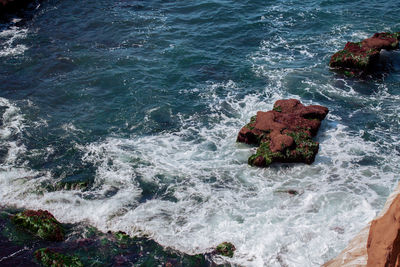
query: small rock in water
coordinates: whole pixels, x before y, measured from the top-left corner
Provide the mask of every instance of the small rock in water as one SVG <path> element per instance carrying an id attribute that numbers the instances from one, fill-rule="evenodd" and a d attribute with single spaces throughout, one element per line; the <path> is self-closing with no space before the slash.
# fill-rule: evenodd
<path id="1" fill-rule="evenodd" d="M 298 191 L 294 190 L 287 190 L 287 193 L 293 195 L 297 195 L 300 193 Z"/>
<path id="2" fill-rule="evenodd" d="M 316 105 L 305 106 L 295 99 L 290 99 L 286 100 L 279 100 L 275 102 L 273 110 L 266 112 L 258 111 L 256 116 L 252 117 L 250 122 L 241 129 L 237 138 L 237 142 L 241 142 L 249 144 L 255 144 L 259 146 L 256 153 L 248 158 L 248 163 L 253 166 L 265 167 L 269 165 L 273 162 L 303 162 L 309 164 L 313 162 L 318 151 L 319 146 L 318 142 L 313 141 L 311 138 L 316 135 L 322 121 L 326 116 L 328 112 L 327 108 L 322 106 Z"/>
<path id="3" fill-rule="evenodd" d="M 286 193 L 292 195 L 299 195 L 300 193 L 299 191 L 292 189 L 284 189 L 280 190 L 276 190 L 275 192 L 280 193 Z"/>
<path id="4" fill-rule="evenodd" d="M 83 191 L 87 189 L 93 182 L 93 178 L 91 178 L 87 173 L 83 173 L 81 174 L 77 174 L 69 176 L 56 183 L 53 189 L 56 190 L 81 190 Z"/>
<path id="5" fill-rule="evenodd" d="M 216 251 L 216 254 L 228 257 L 233 257 L 234 253 L 235 249 L 236 250 L 235 246 L 231 243 L 227 242 L 224 242 L 220 244 L 216 247 L 215 253 Z"/>

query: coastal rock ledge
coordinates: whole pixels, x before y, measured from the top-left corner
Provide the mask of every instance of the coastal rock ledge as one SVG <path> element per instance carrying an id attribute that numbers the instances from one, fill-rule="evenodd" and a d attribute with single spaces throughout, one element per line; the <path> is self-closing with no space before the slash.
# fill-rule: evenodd
<path id="1" fill-rule="evenodd" d="M 359 267 L 363 266 L 372 267 L 400 267 L 400 183 L 396 189 L 389 197 L 380 215 L 367 225 L 349 244 L 337 257 L 324 264 L 323 267 Z"/>
<path id="2" fill-rule="evenodd" d="M 316 135 L 323 119 L 325 118 L 328 112 L 327 108 L 322 106 L 316 105 L 305 106 L 295 99 L 290 99 L 286 100 L 279 100 L 275 102 L 273 110 L 265 112 L 259 110 L 256 116 L 253 116 L 248 124 L 243 127 L 240 131 L 237 138 L 237 142 L 242 142 L 248 144 L 253 144 L 259 146 L 256 153 L 248 158 L 248 163 L 253 166 L 264 167 L 269 165 L 273 162 L 303 162 L 311 165 L 314 160 L 319 148 L 319 143 L 312 140 L 312 137 Z"/>

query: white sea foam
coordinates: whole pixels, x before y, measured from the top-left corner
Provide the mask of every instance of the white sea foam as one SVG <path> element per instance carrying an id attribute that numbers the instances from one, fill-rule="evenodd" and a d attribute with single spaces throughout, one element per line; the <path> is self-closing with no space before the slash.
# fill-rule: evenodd
<path id="1" fill-rule="evenodd" d="M 359 134 L 351 134 L 335 115 L 329 115 L 317 138 L 321 144 L 319 153 L 313 165 L 276 165 L 271 168 L 261 169 L 249 167 L 246 162 L 253 149 L 245 145 L 235 143 L 237 131 L 258 110 L 266 110 L 272 107 L 274 95 L 266 101 L 257 95 L 249 95 L 238 101 L 233 93 L 226 97 L 218 97 L 216 90 L 222 87 L 238 89 L 236 84 L 231 81 L 224 84 L 210 84 L 201 96 L 208 99 L 216 123 L 205 125 L 196 119 L 196 115 L 183 120 L 181 131 L 173 133 L 162 133 L 151 136 L 134 136 L 130 139 L 111 137 L 105 141 L 77 147 L 86 153 L 82 160 L 94 163 L 97 167 L 94 190 L 90 192 L 68 191 L 38 193 L 38 182 L 52 178 L 45 174 L 35 173 L 22 169 L 13 169 L 2 173 L 1 186 L 1 198 L 5 203 L 32 208 L 46 208 L 64 222 L 89 222 L 103 230 L 121 230 L 131 234 L 143 232 L 151 236 L 160 243 L 188 253 L 206 252 L 220 242 L 229 241 L 235 244 L 238 253 L 228 262 L 248 266 L 317 266 L 335 254 L 367 222 L 374 217 L 376 210 L 370 203 L 380 199 L 381 190 L 387 191 L 395 178 L 395 172 L 384 170 L 392 163 L 389 159 L 383 166 L 357 165 L 365 156 L 379 154 L 376 144 L 364 141 Z M 165 188 L 160 195 L 141 201 L 142 190 L 139 181 L 153 184 L 157 189 Z M 235 116 L 225 116 L 221 106 L 226 106 L 235 111 Z M 281 191 L 289 189 L 298 190 L 301 194 L 293 197 Z M 109 191 L 117 191 L 110 197 L 106 197 Z M 227 260 L 215 257 L 217 263 Z"/>
<path id="2" fill-rule="evenodd" d="M 263 91 L 240 98 L 235 94 L 243 89 L 233 81 L 205 84 L 203 89 L 195 88 L 184 91 L 197 93 L 205 103 L 209 103 L 208 115 L 213 121 L 206 123 L 199 119 L 205 115 L 193 114 L 190 118 L 176 113 L 181 120 L 181 129 L 176 132 L 162 132 L 151 136 L 111 137 L 99 142 L 76 147 L 84 153 L 81 161 L 90 162 L 97 168 L 93 189 L 85 192 L 73 191 L 45 192 L 40 186 L 42 182 L 52 178 L 49 173 L 36 172 L 15 163 L 25 148 L 20 144 L 18 135 L 23 129 L 24 120 L 17 106 L 2 98 L 0 104 L 8 107 L 3 116 L 4 125 L 0 127 L 1 141 L 9 147 L 7 159 L 0 169 L 0 198 L 2 203 L 37 209 L 47 209 L 63 222 L 88 222 L 104 231 L 121 230 L 131 234 L 146 233 L 161 244 L 189 253 L 208 252 L 220 242 L 229 241 L 235 244 L 237 251 L 232 259 L 213 258 L 219 263 L 226 262 L 246 266 L 318 266 L 338 253 L 357 232 L 374 216 L 395 183 L 399 172 L 398 155 L 392 150 L 400 141 L 390 128 L 374 128 L 369 133 L 378 139 L 370 142 L 363 137 L 366 132 L 350 130 L 335 107 L 330 107 L 331 112 L 323 123 L 317 139 L 320 143 L 320 151 L 313 165 L 277 164 L 263 170 L 246 165 L 248 156 L 254 152 L 254 148 L 234 142 L 238 131 L 258 110 L 270 110 L 276 99 L 299 96 L 289 94 L 285 88 L 288 77 L 295 70 L 295 61 L 315 57 L 308 46 L 291 46 L 283 37 L 262 41 L 259 51 L 249 56 L 255 74 L 269 78 Z M 306 92 L 319 94 L 329 100 L 341 99 L 374 111 L 381 120 L 390 122 L 399 128 L 397 98 L 384 85 L 377 93 L 366 96 L 354 90 L 351 82 L 337 78 L 334 82 L 303 80 Z M 73 124 L 64 124 L 63 130 L 80 132 Z M 300 194 L 293 196 L 284 192 L 289 189 L 297 190 Z M 283 60 L 288 62 L 288 68 L 279 67 Z M 219 88 L 228 93 L 222 97 L 218 92 Z M 340 46 L 337 40 L 327 40 L 333 44 Z M 379 160 L 379 164 L 367 163 L 371 160 Z M 143 191 L 148 185 L 150 193 Z M 302 100 L 307 104 L 319 104 Z"/>
<path id="3" fill-rule="evenodd" d="M 0 128 L 0 144 L 5 147 L 9 147 L 7 156 L 5 162 L 11 165 L 14 163 L 19 153 L 24 153 L 25 149 L 23 145 L 18 144 L 18 138 L 23 130 L 24 127 L 23 118 L 20 113 L 20 109 L 5 98 L 0 98 L 0 107 L 4 107 L 5 109 L 1 119 L 3 124 Z"/>
<path id="4" fill-rule="evenodd" d="M 11 27 L 4 30 L 0 32 L 0 57 L 12 56 L 19 55 L 23 54 L 28 48 L 26 45 L 22 44 L 19 43 L 20 40 L 26 38 L 28 31 L 28 29 L 15 26 L 11 26 Z"/>
<path id="5" fill-rule="evenodd" d="M 380 167 L 357 166 L 353 163 L 367 155 L 377 153 L 374 144 L 365 142 L 358 136 L 350 136 L 345 127 L 329 118 L 323 126 L 320 136 L 321 150 L 314 165 L 283 166 L 264 170 L 251 168 L 246 163 L 247 157 L 251 152 L 251 148 L 234 142 L 238 127 L 246 122 L 248 118 L 226 118 L 221 116 L 219 122 L 209 127 L 193 124 L 192 118 L 188 119 L 179 133 L 166 133 L 149 137 L 135 137 L 129 140 L 112 138 L 103 143 L 88 146 L 86 160 L 100 163 L 98 178 L 112 182 L 120 182 L 141 177 L 160 186 L 167 183 L 176 201 L 152 199 L 140 204 L 132 198 L 134 208 L 123 211 L 111 229 L 135 233 L 138 229 L 151 235 L 162 244 L 190 253 L 204 251 L 227 239 L 238 246 L 238 254 L 232 259 L 233 263 L 259 266 L 265 264 L 273 266 L 303 264 L 313 266 L 321 263 L 330 256 L 332 248 L 343 246 L 349 236 L 351 236 L 376 214 L 369 203 L 379 195 L 368 188 L 378 181 L 393 181 L 393 173 L 385 174 Z M 254 96 L 250 96 L 236 103 L 233 99 L 225 99 L 232 108 L 241 110 L 240 114 L 253 114 L 259 109 L 270 109 L 269 105 Z M 300 196 L 291 197 L 278 191 L 293 188 L 302 191 Z M 215 85 L 210 87 L 210 97 L 214 98 Z M 196 136 L 195 139 L 186 140 L 188 136 Z M 123 169 L 124 173 L 117 171 Z"/>

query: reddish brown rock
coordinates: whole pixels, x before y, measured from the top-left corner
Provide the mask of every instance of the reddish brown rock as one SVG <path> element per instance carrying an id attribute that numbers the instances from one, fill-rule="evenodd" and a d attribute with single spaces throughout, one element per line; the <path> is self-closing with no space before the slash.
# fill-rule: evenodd
<path id="1" fill-rule="evenodd" d="M 396 267 L 400 266 L 400 195 L 398 195 L 393 201 L 386 213 L 381 217 L 372 221 L 369 233 L 367 247 L 368 258 L 367 267 Z"/>
<path id="2" fill-rule="evenodd" d="M 281 133 L 277 131 L 273 131 L 270 135 L 270 148 L 272 152 L 280 152 L 285 150 L 285 149 L 293 147 L 294 143 L 295 145 L 293 137 L 290 136 L 285 134 L 281 134 Z"/>
<path id="3" fill-rule="evenodd" d="M 356 237 L 352 239 L 348 245 L 338 256 L 322 265 L 324 267 L 373 267 L 396 267 L 400 266 L 399 261 L 399 234 L 400 226 L 399 222 L 400 214 L 400 182 L 396 189 L 388 198 L 384 207 L 377 217 L 366 226 L 362 230 Z"/>
<path id="4" fill-rule="evenodd" d="M 370 72 L 379 60 L 380 52 L 383 49 L 389 50 L 398 49 L 399 47 L 400 32 L 394 33 L 388 33 L 384 32 L 382 33 L 376 33 L 371 37 L 357 43 L 349 42 L 345 45 L 344 49 L 339 51 L 332 56 L 329 64 L 333 68 L 343 70 L 345 74 L 353 76 L 365 72 Z"/>
<path id="5" fill-rule="evenodd" d="M 290 99 L 286 100 L 278 100 L 274 105 L 273 110 L 266 112 L 258 111 L 256 116 L 252 117 L 250 123 L 243 127 L 238 134 L 237 141 L 246 143 L 259 145 L 257 152 L 249 158 L 249 165 L 264 167 L 275 161 L 284 162 L 304 162 L 310 164 L 314 161 L 315 156 L 318 151 L 319 144 L 311 139 L 317 132 L 323 119 L 324 119 L 328 112 L 326 107 L 315 105 L 305 106 L 295 99 Z"/>

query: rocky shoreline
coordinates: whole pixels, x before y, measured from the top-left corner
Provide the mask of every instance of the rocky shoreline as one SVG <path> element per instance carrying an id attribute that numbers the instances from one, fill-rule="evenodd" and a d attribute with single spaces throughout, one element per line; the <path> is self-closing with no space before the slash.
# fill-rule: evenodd
<path id="1" fill-rule="evenodd" d="M 379 267 L 400 267 L 400 182 L 396 189 L 388 198 L 383 209 L 379 215 L 365 227 L 351 240 L 346 248 L 335 258 L 322 265 L 324 267 L 352 267 L 356 266 Z M 375 33 L 372 37 L 365 39 L 358 43 L 348 42 L 344 48 L 333 55 L 330 60 L 330 67 L 345 74 L 352 77 L 372 73 L 376 68 L 379 61 L 381 49 L 392 50 L 399 49 L 400 32 L 390 33 L 386 31 L 381 33 Z"/>
<path id="2" fill-rule="evenodd" d="M 233 257 L 235 246 L 225 241 L 205 254 L 188 255 L 160 245 L 149 237 L 131 237 L 122 232 L 112 233 L 103 233 L 93 227 L 86 225 L 73 225 L 61 224 L 47 211 L 17 210 L 3 207 L 0 211 L 0 265 L 53 266 L 102 266 L 106 265 L 115 266 L 135 265 L 146 266 L 217 266 L 212 260 L 213 255 L 220 255 L 224 257 Z M 274 162 L 303 162 L 310 165 L 314 160 L 320 145 L 312 139 L 317 133 L 322 121 L 328 113 L 328 108 L 319 105 L 305 106 L 296 99 L 278 100 L 271 111 L 259 111 L 239 132 L 236 141 L 259 146 L 258 151 L 247 160 L 251 166 L 265 167 Z M 322 266 L 326 267 L 349 266 L 400 266 L 400 184 L 388 199 L 382 212 L 360 232 L 338 256 Z M 357 43 L 348 42 L 344 48 L 333 55 L 329 64 L 331 68 L 343 72 L 348 76 L 356 76 L 372 72 L 379 59 L 381 49 L 392 50 L 399 48 L 400 32 L 388 33 L 382 32 Z M 35 1 L 29 0 L 0 0 L 0 16 L 24 8 Z M 89 185 L 86 181 L 62 181 L 54 190 L 84 189 Z"/>
<path id="3" fill-rule="evenodd" d="M 163 247 L 147 236 L 132 237 L 122 232 L 114 232 L 103 233 L 91 226 L 83 224 L 63 224 L 57 221 L 51 213 L 41 210 L 22 210 L 3 208 L 0 211 L 0 266 L 55 266 L 66 267 L 95 266 L 195 266 L 218 266 L 211 258 L 217 255 L 224 257 L 232 257 L 235 250 L 234 245 L 228 242 L 223 242 L 215 248 L 210 248 L 209 252 L 202 254 L 190 255 L 168 248 Z"/>
<path id="4" fill-rule="evenodd" d="M 350 241 L 348 246 L 335 258 L 326 263 L 321 267 L 361 267 L 365 266 L 370 267 L 396 267 L 400 266 L 400 182 L 396 189 L 388 198 L 381 213 L 365 227 Z"/>

